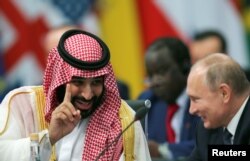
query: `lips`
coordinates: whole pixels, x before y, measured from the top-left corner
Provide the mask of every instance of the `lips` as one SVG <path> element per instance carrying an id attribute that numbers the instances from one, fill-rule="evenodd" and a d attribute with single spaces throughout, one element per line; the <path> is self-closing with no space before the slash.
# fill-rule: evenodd
<path id="1" fill-rule="evenodd" d="M 75 103 L 74 104 L 77 109 L 83 110 L 87 110 L 91 108 L 93 103 L 92 102 L 92 101 L 87 102 L 85 101 L 79 100 L 75 100 Z"/>
<path id="2" fill-rule="evenodd" d="M 206 121 L 206 117 L 204 116 L 199 115 L 201 116 L 199 116 L 204 123 Z"/>
<path id="3" fill-rule="evenodd" d="M 157 82 L 152 82 L 150 83 L 150 87 L 153 88 L 159 87 L 163 85 L 163 82 L 159 81 Z"/>

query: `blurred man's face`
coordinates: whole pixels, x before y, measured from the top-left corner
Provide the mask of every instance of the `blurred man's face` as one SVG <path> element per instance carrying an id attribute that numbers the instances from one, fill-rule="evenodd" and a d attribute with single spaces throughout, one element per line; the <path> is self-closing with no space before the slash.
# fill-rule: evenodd
<path id="1" fill-rule="evenodd" d="M 192 42 L 190 46 L 190 51 L 192 63 L 193 64 L 200 59 L 210 54 L 215 53 L 221 52 L 221 45 L 219 39 L 216 37 L 210 37 L 203 40 L 200 40 Z"/>
<path id="2" fill-rule="evenodd" d="M 53 48 L 57 46 L 61 36 L 63 35 L 63 33 L 71 29 L 75 29 L 79 28 L 77 26 L 67 25 L 69 26 L 65 25 L 67 26 L 62 26 L 58 28 L 50 29 L 46 34 L 44 37 L 44 48 L 46 53 L 47 53 Z"/>
<path id="3" fill-rule="evenodd" d="M 176 99 L 183 90 L 183 85 L 180 85 L 184 78 L 186 81 L 186 78 L 181 71 L 177 64 L 173 59 L 170 53 L 167 53 L 170 51 L 155 51 L 151 53 L 150 54 L 146 61 L 146 67 L 148 76 L 149 86 L 157 96 L 164 100 L 168 103 L 172 103 L 176 101 Z"/>

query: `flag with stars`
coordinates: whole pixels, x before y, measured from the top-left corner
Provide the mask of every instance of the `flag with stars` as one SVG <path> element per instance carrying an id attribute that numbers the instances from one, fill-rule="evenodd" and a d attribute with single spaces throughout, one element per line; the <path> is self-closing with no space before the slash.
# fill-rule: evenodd
<path id="1" fill-rule="evenodd" d="M 88 28 L 92 33 L 95 27 L 89 27 L 94 20 L 90 20 L 93 1 L 91 0 L 39 0 L 5 0 L 0 2 L 0 31 L 1 35 L 0 40 L 1 57 L 0 62 L 0 87 L 1 92 L 0 95 L 4 95 L 5 91 L 23 85 L 37 85 L 42 83 L 43 72 L 46 64 L 46 53 L 43 44 L 45 33 L 49 31 L 50 29 L 67 24 L 72 24 Z"/>

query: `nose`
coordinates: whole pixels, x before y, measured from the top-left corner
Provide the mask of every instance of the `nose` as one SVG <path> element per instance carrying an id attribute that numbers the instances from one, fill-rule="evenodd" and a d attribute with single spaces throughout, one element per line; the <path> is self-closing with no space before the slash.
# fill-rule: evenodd
<path id="1" fill-rule="evenodd" d="M 162 76 L 158 74 L 154 74 L 154 76 L 153 74 L 149 80 L 148 78 L 148 82 L 147 82 L 149 87 L 153 87 L 159 84 L 162 80 Z"/>
<path id="2" fill-rule="evenodd" d="M 192 102 L 193 101 L 191 101 L 189 109 L 189 113 L 193 115 L 197 114 L 198 111 L 196 107 Z"/>
<path id="3" fill-rule="evenodd" d="M 87 100 L 91 100 L 94 95 L 93 92 L 91 85 L 84 85 L 86 86 L 82 86 L 80 90 L 82 90 L 80 92 L 83 97 Z"/>

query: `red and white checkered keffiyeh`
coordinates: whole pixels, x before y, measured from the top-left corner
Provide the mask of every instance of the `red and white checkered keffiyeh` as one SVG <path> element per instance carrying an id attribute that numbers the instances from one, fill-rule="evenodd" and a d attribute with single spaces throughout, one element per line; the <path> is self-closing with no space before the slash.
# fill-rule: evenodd
<path id="1" fill-rule="evenodd" d="M 48 122 L 50 121 L 52 111 L 58 106 L 58 102 L 56 99 L 56 89 L 60 86 L 67 83 L 71 80 L 72 76 L 77 76 L 81 77 L 90 78 L 101 76 L 104 76 L 104 82 L 105 90 L 104 97 L 105 97 L 104 101 L 98 109 L 94 112 L 89 121 L 86 133 L 84 149 L 83 153 L 82 160 L 87 161 L 94 161 L 100 152 L 104 149 L 107 144 L 111 143 L 121 130 L 121 124 L 118 115 L 118 111 L 121 104 L 121 100 L 119 95 L 117 86 L 112 67 L 110 62 L 102 68 L 97 70 L 81 70 L 71 66 L 61 58 L 56 47 L 49 53 L 47 65 L 45 72 L 44 79 L 44 89 L 46 97 L 46 104 L 45 117 Z M 93 38 L 87 35 L 83 34 L 76 34 L 66 39 L 64 45 L 66 50 L 74 57 L 81 60 L 89 62 L 98 61 L 102 56 L 102 49 L 98 42 Z M 113 145 L 107 150 L 100 160 L 105 161 L 111 158 L 115 150 L 115 146 Z"/>

